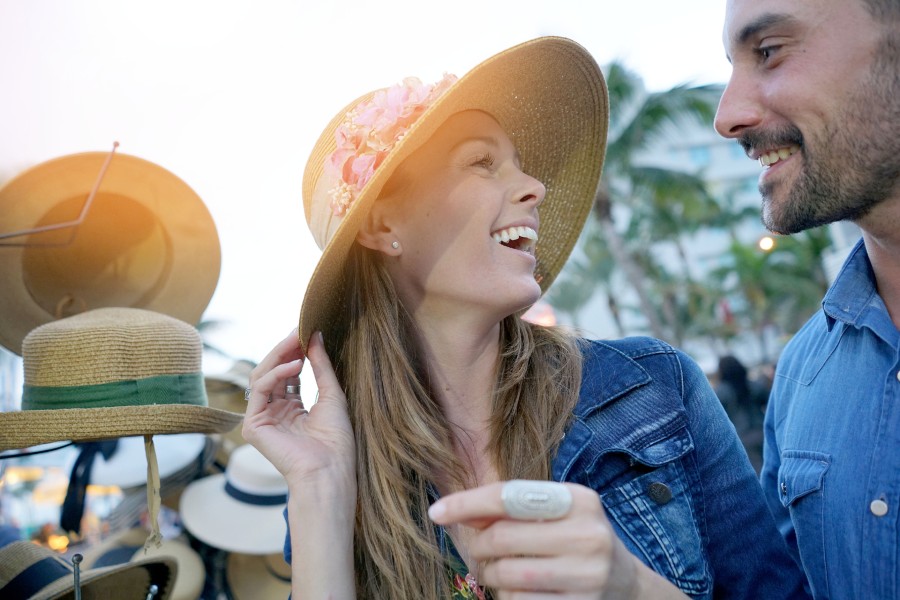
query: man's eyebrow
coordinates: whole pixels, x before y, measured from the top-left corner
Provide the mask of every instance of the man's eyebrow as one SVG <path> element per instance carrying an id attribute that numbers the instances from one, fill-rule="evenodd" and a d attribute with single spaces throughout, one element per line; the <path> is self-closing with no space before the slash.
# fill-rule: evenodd
<path id="1" fill-rule="evenodd" d="M 764 13 L 744 26 L 739 32 L 736 37 L 736 41 L 740 46 L 746 44 L 748 40 L 761 32 L 775 25 L 789 25 L 794 23 L 798 20 L 794 16 L 784 13 Z"/>

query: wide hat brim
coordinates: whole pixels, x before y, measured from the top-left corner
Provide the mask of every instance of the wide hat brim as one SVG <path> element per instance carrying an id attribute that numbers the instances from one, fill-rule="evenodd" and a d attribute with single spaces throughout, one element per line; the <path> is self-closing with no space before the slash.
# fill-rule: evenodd
<path id="1" fill-rule="evenodd" d="M 290 596 L 291 588 L 291 567 L 284 561 L 283 554 L 279 552 L 271 555 L 250 555 L 230 552 L 227 559 L 226 578 L 231 595 L 237 600 L 282 600 Z"/>
<path id="2" fill-rule="evenodd" d="M 0 451 L 34 446 L 51 442 L 63 441 L 84 442 L 131 436 L 188 433 L 224 433 L 230 431 L 242 421 L 244 415 L 204 406 L 177 404 L 156 404 L 140 406 L 14 411 L 0 413 Z"/>
<path id="3" fill-rule="evenodd" d="M 197 194 L 182 180 L 157 164 L 121 152 L 114 155 L 81 225 L 0 240 L 0 344 L 21 356 L 21 341 L 33 328 L 59 318 L 96 308 L 116 306 L 142 308 L 167 314 L 193 325 L 199 321 L 215 290 L 220 273 L 221 253 L 217 230 L 208 209 Z M 60 157 L 30 168 L 0 187 L 0 235 L 77 220 L 109 153 L 89 152 Z"/>
<path id="4" fill-rule="evenodd" d="M 598 186 L 605 154 L 608 125 L 608 95 L 602 72 L 590 53 L 574 41 L 559 37 L 543 37 L 514 46 L 487 59 L 465 74 L 435 101 L 397 143 L 350 206 L 325 248 L 308 284 L 302 305 L 299 323 L 300 342 L 305 346 L 314 331 L 323 330 L 326 340 L 342 331 L 341 315 L 346 307 L 345 262 L 362 222 L 395 169 L 418 148 L 453 114 L 466 110 L 479 110 L 492 115 L 511 138 L 520 154 L 523 170 L 543 182 L 548 192 L 540 208 L 541 225 L 536 250 L 537 264 L 535 274 L 543 292 L 550 286 L 570 254 L 589 215 Z M 312 218 L 313 204 L 326 159 L 336 148 L 334 133 L 352 107 L 375 96 L 373 92 L 355 100 L 335 116 L 316 143 L 304 171 L 303 196 L 307 222 Z"/>
<path id="5" fill-rule="evenodd" d="M 285 504 L 266 506 L 255 506 L 232 498 L 225 490 L 226 478 L 225 474 L 215 474 L 193 481 L 182 493 L 179 503 L 179 510 L 184 527 L 195 537 L 209 546 L 232 552 L 256 555 L 275 553 L 282 549 L 287 528 L 283 515 Z"/>
<path id="6" fill-rule="evenodd" d="M 206 570 L 202 558 L 185 542 L 180 539 L 164 539 L 159 547 L 151 545 L 145 551 L 144 546 L 148 532 L 140 527 L 121 531 L 84 551 L 83 556 L 82 568 L 87 569 L 125 564 L 160 557 L 165 557 L 175 561 L 178 566 L 178 576 L 171 593 L 172 600 L 195 600 L 201 596 L 206 574 Z"/>
<path id="7" fill-rule="evenodd" d="M 83 598 L 146 598 L 150 584 L 155 583 L 159 588 L 156 598 L 160 600 L 170 599 L 178 571 L 178 564 L 172 557 L 160 556 L 138 560 L 125 564 L 80 571 L 80 581 Z M 47 550 L 35 546 L 30 542 L 16 542 L 3 549 L 1 554 L 4 585 L 0 589 L 0 596 L 6 597 L 4 588 L 10 583 L 9 574 L 20 574 L 22 566 L 32 566 L 40 560 L 50 559 L 61 566 L 64 562 Z M 72 597 L 74 586 L 73 569 L 70 565 L 53 569 L 62 575 L 29 595 L 29 600 L 55 600 Z"/>
<path id="8" fill-rule="evenodd" d="M 115 452 L 108 458 L 102 454 L 97 455 L 91 466 L 89 483 L 101 486 L 115 486 L 124 490 L 146 486 L 146 457 L 143 436 L 118 438 Z M 198 458 L 202 456 L 207 444 L 208 437 L 202 433 L 165 434 L 154 440 L 160 480 L 165 480 L 186 470 L 196 473 Z M 64 472 L 70 473 L 80 453 L 76 452 L 71 454 L 64 467 Z"/>

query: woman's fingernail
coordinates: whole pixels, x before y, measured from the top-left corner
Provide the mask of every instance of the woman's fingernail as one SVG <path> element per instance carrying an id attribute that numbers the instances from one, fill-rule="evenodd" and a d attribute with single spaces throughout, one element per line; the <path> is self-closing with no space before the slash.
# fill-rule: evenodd
<path id="1" fill-rule="evenodd" d="M 446 513 L 446 507 L 444 503 L 440 501 L 435 502 L 428 510 L 429 517 L 433 520 L 442 516 Z"/>

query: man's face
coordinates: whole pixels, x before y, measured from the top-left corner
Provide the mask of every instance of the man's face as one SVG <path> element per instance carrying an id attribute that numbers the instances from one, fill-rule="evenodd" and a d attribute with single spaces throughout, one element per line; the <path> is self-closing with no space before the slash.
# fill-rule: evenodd
<path id="1" fill-rule="evenodd" d="M 739 141 L 752 159 L 759 159 L 765 169 L 758 180 L 763 200 L 763 221 L 770 230 L 786 234 L 845 219 L 860 221 L 885 199 L 899 193 L 900 156 L 900 48 L 886 41 L 890 25 L 875 22 L 861 0 L 728 0 L 723 38 L 726 52 L 733 66 L 732 76 L 720 102 L 715 124 L 719 134 Z"/>

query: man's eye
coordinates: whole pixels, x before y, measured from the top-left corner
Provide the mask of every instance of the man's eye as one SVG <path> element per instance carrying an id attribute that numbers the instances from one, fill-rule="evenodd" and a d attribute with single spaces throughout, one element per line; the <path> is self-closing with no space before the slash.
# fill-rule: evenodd
<path id="1" fill-rule="evenodd" d="M 759 46 L 756 51 L 763 61 L 766 61 L 772 58 L 772 57 L 777 51 L 779 47 L 778 45 Z"/>

